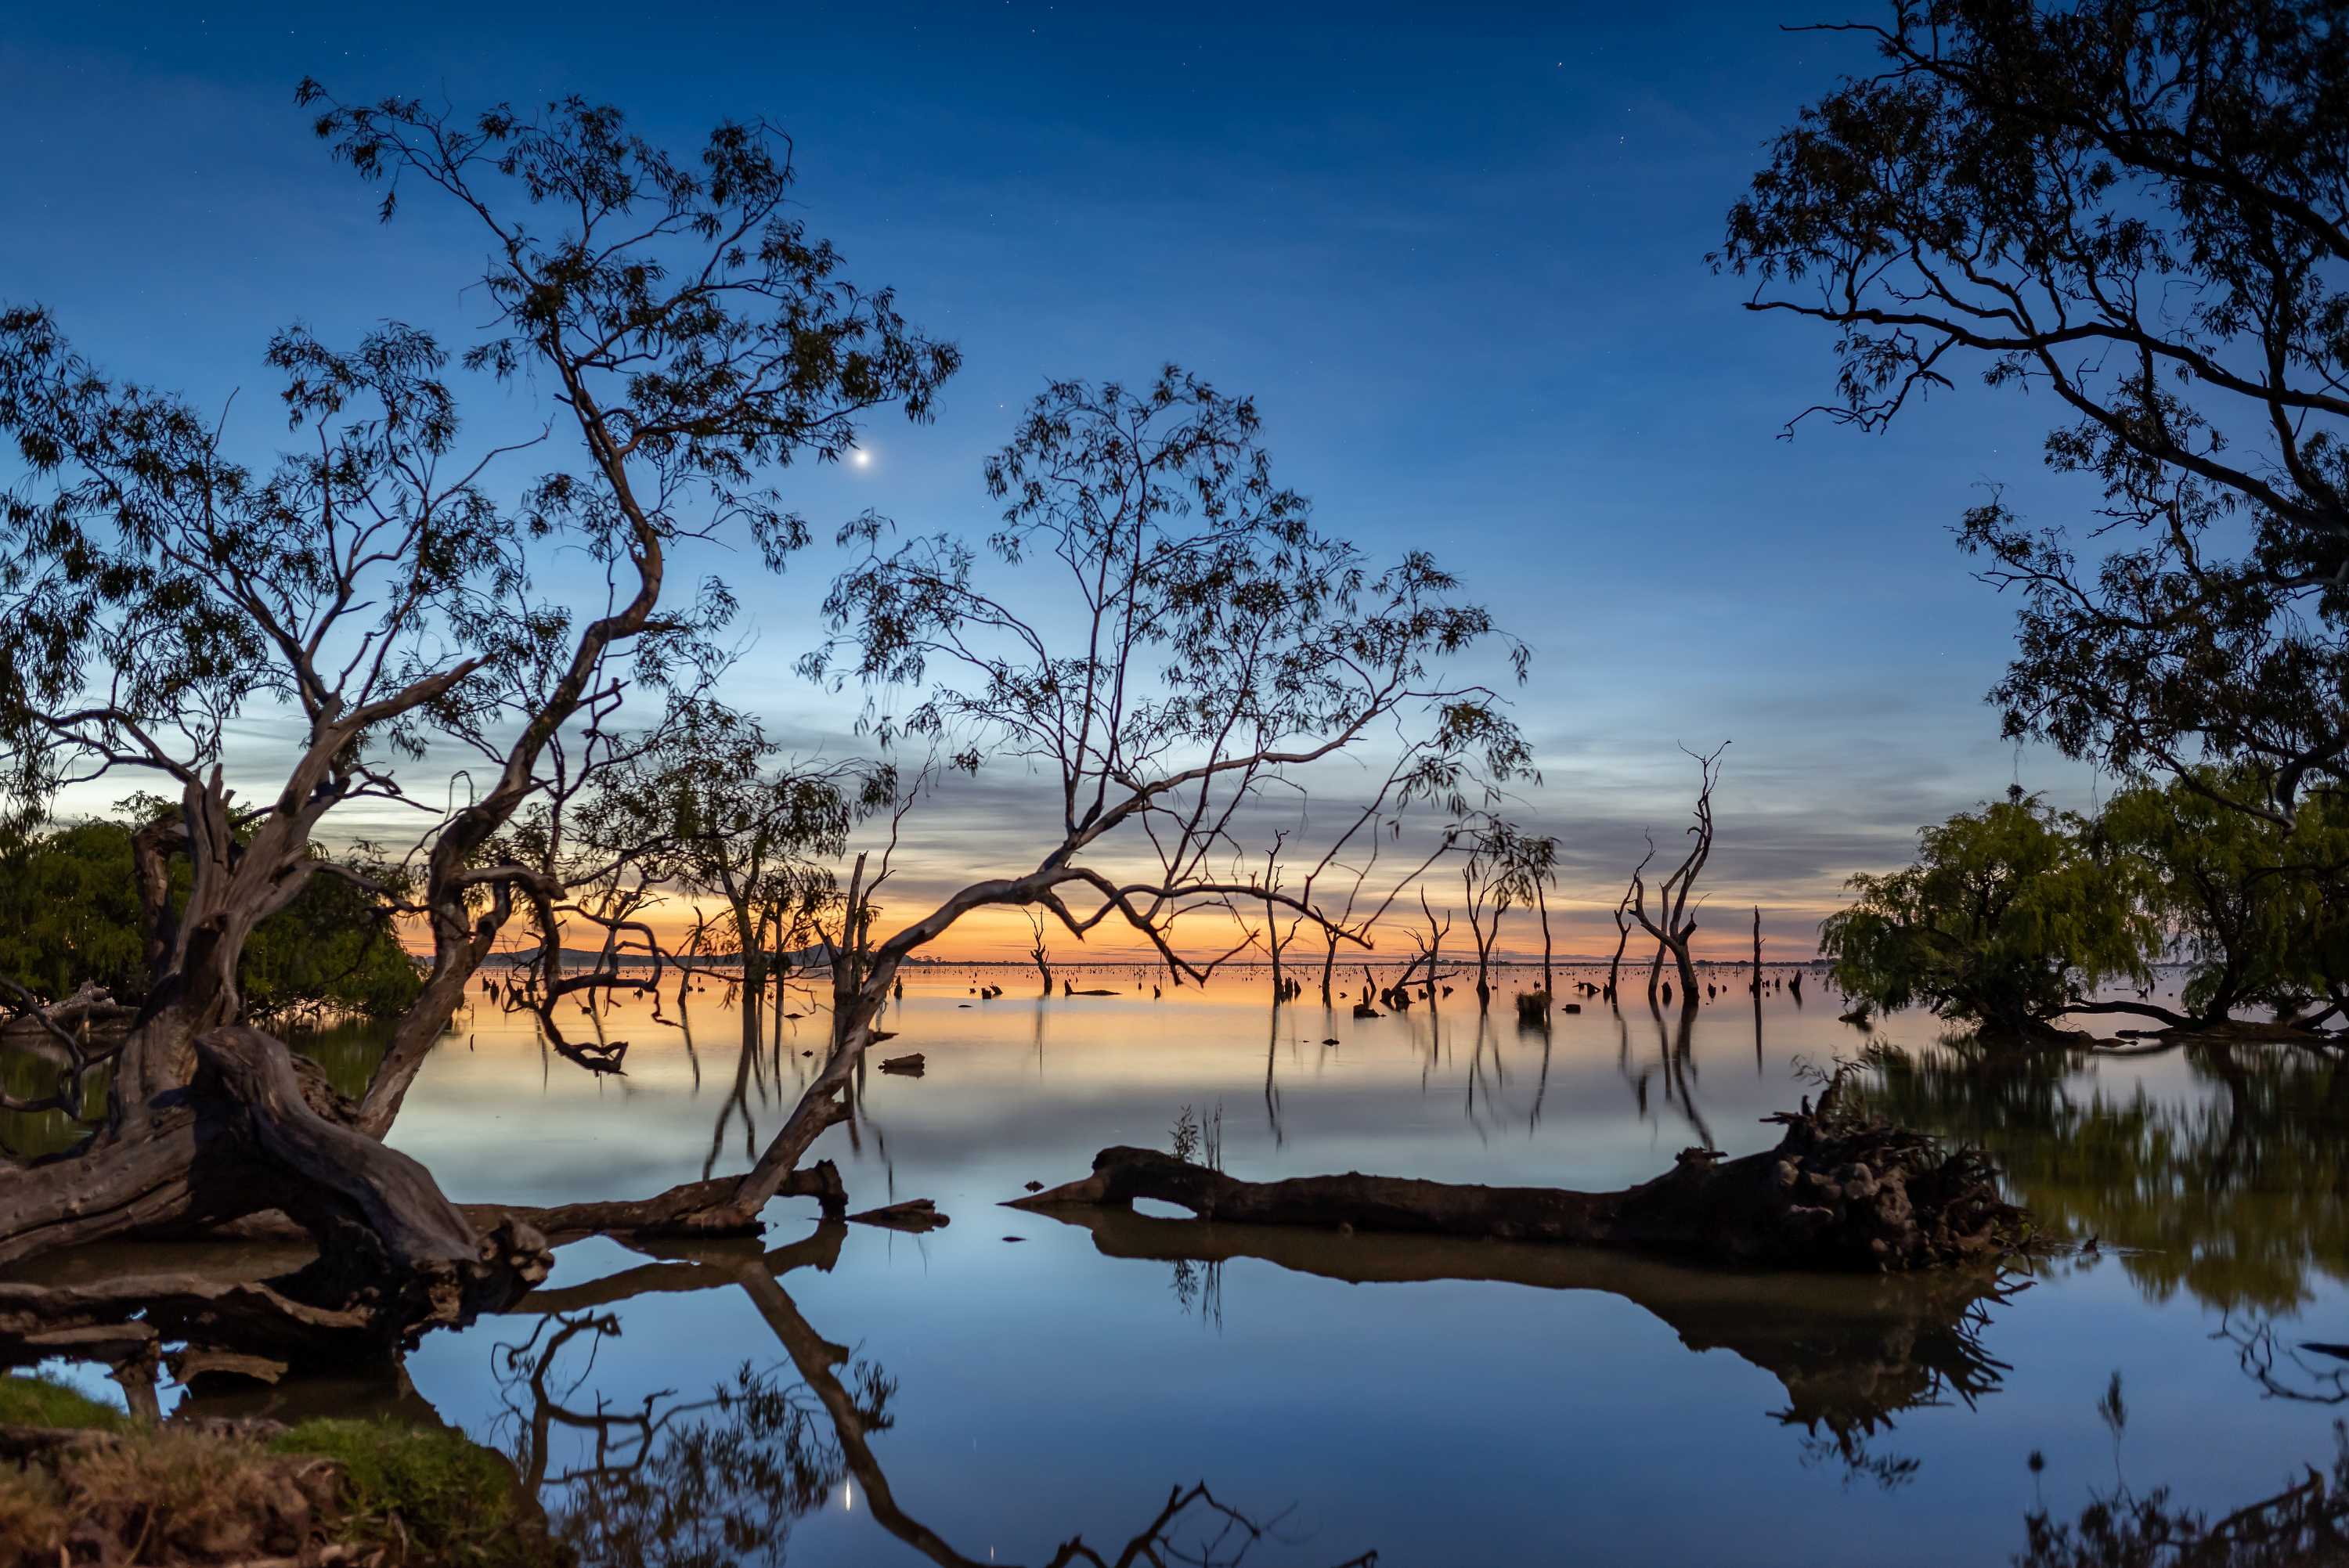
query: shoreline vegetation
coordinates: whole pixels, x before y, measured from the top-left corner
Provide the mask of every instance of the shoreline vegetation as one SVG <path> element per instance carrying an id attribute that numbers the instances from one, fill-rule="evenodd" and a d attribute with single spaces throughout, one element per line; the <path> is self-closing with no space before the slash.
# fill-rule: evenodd
<path id="1" fill-rule="evenodd" d="M 505 1458 L 452 1431 L 408 1426 L 383 1419 L 315 1418 L 290 1425 L 262 1418 L 142 1423 L 38 1373 L 0 1374 L 0 1568 L 57 1568 L 60 1564 L 237 1565 L 241 1568 L 567 1568 L 578 1560 L 549 1538 L 543 1511 Z"/>

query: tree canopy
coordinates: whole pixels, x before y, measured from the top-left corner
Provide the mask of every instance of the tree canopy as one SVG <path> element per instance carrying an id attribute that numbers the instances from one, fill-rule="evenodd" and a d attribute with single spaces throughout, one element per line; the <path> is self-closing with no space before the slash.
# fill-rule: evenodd
<path id="1" fill-rule="evenodd" d="M 1899 872 L 1852 877 L 1853 903 L 1822 923 L 1821 949 L 1835 964 L 1837 981 L 1848 994 L 1887 1009 L 1923 1004 L 1942 1016 L 2018 1034 L 2035 1033 L 2108 979 L 2146 982 L 2161 937 L 2158 923 L 2129 885 L 2128 873 L 2088 852 L 2078 820 L 2019 793 L 1920 831 L 1919 861 Z"/>
<path id="2" fill-rule="evenodd" d="M 1991 582 L 2020 593 L 2019 653 L 1992 694 L 2010 736 L 2042 738 L 2121 772 L 2185 769 L 2207 758 L 2255 769 L 2261 789 L 2233 801 L 2289 820 L 2306 788 L 2337 788 L 2349 763 L 2349 31 L 2328 0 L 1896 0 L 1885 23 L 1838 28 L 1868 36 L 1885 64 L 1806 106 L 1731 211 L 1714 265 L 1755 281 L 1749 308 L 1813 318 L 1832 329 L 1838 368 L 1827 418 L 1875 431 L 1969 370 L 1990 387 L 2040 392 L 2066 416 L 2045 438 L 2045 463 L 2101 492 L 2084 529 L 2034 528 L 1997 494 L 1964 516 L 1961 537 Z"/>
<path id="3" fill-rule="evenodd" d="M 2202 767 L 2182 775 L 2130 780 L 2092 815 L 2060 813 L 2020 794 L 1922 832 L 1919 862 L 1898 873 L 1852 878 L 1855 903 L 1823 923 L 1821 943 L 1847 992 L 1887 1009 L 1921 1002 L 1945 1016 L 2017 1033 L 2039 1029 L 2064 1013 L 2137 1015 L 2179 1029 L 2219 1029 L 2260 1006 L 2279 1019 L 2313 1023 L 2339 1010 L 2349 996 L 2348 830 L 2332 796 L 2311 796 L 2290 824 L 2222 803 L 2230 794 L 2261 787 L 2251 772 Z M 2185 966 L 2178 1008 L 2151 1000 L 2157 965 Z"/>

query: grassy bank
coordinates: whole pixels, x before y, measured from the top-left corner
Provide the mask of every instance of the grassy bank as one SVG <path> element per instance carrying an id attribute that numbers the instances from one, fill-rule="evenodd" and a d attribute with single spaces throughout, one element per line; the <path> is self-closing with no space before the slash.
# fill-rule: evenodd
<path id="1" fill-rule="evenodd" d="M 538 1511 L 503 1458 L 453 1433 L 373 1421 L 320 1418 L 285 1428 L 268 1424 L 140 1428 L 120 1413 L 59 1383 L 27 1376 L 0 1377 L 0 1568 L 50 1568 L 78 1563 L 201 1564 L 355 1562 L 471 1568 L 554 1568 L 564 1557 L 548 1543 Z"/>

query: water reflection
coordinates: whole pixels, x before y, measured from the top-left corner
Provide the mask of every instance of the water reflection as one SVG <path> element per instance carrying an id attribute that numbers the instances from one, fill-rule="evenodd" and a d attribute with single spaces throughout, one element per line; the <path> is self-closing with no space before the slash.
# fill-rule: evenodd
<path id="1" fill-rule="evenodd" d="M 1758 1120 L 1807 1090 L 1795 1070 L 1865 1047 L 1830 1005 L 1725 990 L 1692 1014 L 1592 1000 L 1537 1028 L 1443 997 L 1373 1021 L 1299 1001 L 1272 1013 L 1251 981 L 1197 995 L 978 998 L 978 976 L 916 976 L 886 1022 L 929 1058 L 924 1079 L 873 1073 L 820 1154 L 839 1161 L 859 1205 L 934 1197 L 957 1223 L 921 1239 L 863 1232 L 838 1269 L 839 1236 L 615 1261 L 610 1243 L 579 1249 L 524 1315 L 429 1341 L 413 1366 L 439 1416 L 398 1376 L 334 1386 L 197 1380 L 194 1408 L 299 1414 L 372 1408 L 457 1423 L 559 1476 L 596 1469 L 595 1429 L 555 1416 L 534 1436 L 535 1394 L 492 1381 L 492 1341 L 527 1347 L 543 1319 L 609 1317 L 626 1332 L 571 1336 L 545 1390 L 573 1418 L 695 1405 L 652 1435 L 658 1454 L 754 1407 L 742 1362 L 816 1425 L 778 1407 L 744 1439 L 788 1501 L 812 1488 L 818 1502 L 779 1538 L 807 1565 L 915 1556 L 879 1516 L 833 1411 L 776 1326 L 800 1313 L 867 1352 L 906 1386 L 884 1402 L 858 1387 L 855 1357 L 826 1365 L 899 1490 L 883 1495 L 974 1561 L 997 1541 L 1056 1542 L 1080 1525 L 1112 1563 L 1174 1479 L 1202 1474 L 1242 1505 L 1299 1503 L 1327 1525 L 1300 1553 L 1260 1544 L 1257 1568 L 1381 1545 L 1393 1562 L 1733 1561 L 1804 1567 L 1900 1560 L 1929 1530 L 1940 1561 L 2003 1563 L 2023 1544 L 2032 1447 L 2066 1462 L 2095 1388 L 2119 1364 L 2167 1419 L 2140 1421 L 2132 1449 L 2215 1521 L 2325 1445 L 2349 1339 L 2349 1197 L 2337 1064 L 2268 1047 L 1987 1062 L 1938 1043 L 1932 1019 L 1880 1018 L 1877 1108 L 1982 1143 L 2052 1225 L 2099 1248 L 2048 1263 L 2022 1298 L 1917 1295 L 1918 1281 L 1770 1281 L 1610 1255 L 1525 1259 L 1503 1243 L 1385 1243 L 1161 1231 L 1145 1216 L 1089 1214 L 1082 1229 L 991 1220 L 988 1206 L 1115 1142 L 1163 1144 L 1181 1106 L 1223 1109 L 1228 1169 L 1257 1180 L 1356 1169 L 1465 1181 L 1613 1188 L 1652 1177 L 1688 1142 L 1745 1153 L 1775 1138 Z M 579 1073 L 491 1002 L 461 1020 L 420 1078 L 393 1137 L 462 1202 L 548 1202 L 636 1195 L 741 1167 L 803 1075 L 822 1026 L 770 1006 L 750 1047 L 738 999 L 714 976 L 672 1002 L 664 1030 L 632 1003 L 603 1022 L 632 1045 L 623 1076 Z M 347 1091 L 363 1081 L 378 1045 L 354 1028 L 304 1042 Z M 658 1535 L 659 1482 L 597 1539 Z M 1709 1508 L 1658 1503 L 1686 1472 L 1711 1478 Z M 2088 1431 L 2088 1474 L 2113 1484 L 2103 1432 Z M 2047 1477 L 2075 1529 L 2081 1480 Z M 1204 1497 L 1183 1514 L 1186 1542 L 1210 1515 Z M 764 1532 L 765 1503 L 749 1496 L 737 1511 Z"/>
<path id="2" fill-rule="evenodd" d="M 2058 1053 L 1986 1054 L 1955 1044 L 1920 1052 L 1879 1051 L 1877 1106 L 1888 1115 L 1987 1147 L 2005 1172 L 2016 1198 L 2051 1229 L 2098 1243 L 2147 1297 L 2160 1302 L 2181 1291 L 2210 1308 L 2270 1315 L 2294 1313 L 2313 1301 L 2312 1279 L 2349 1280 L 2349 1066 L 2334 1056 L 2262 1046 L 2194 1046 L 2175 1048 L 2196 1092 L 2167 1098 L 2149 1093 L 2141 1080 L 2126 1095 L 2107 1093 L 2091 1061 Z"/>
<path id="3" fill-rule="evenodd" d="M 2301 1480 L 2213 1518 L 2210 1511 L 2178 1504 L 2165 1485 L 2139 1494 L 2124 1482 L 2093 1498 L 2075 1517 L 2059 1520 L 2043 1505 L 2025 1514 L 2026 1550 L 2013 1559 L 2015 1568 L 2332 1568 L 2349 1560 L 2349 1427 L 2334 1424 L 2334 1452 L 2329 1472 L 2310 1464 Z M 2114 1421 L 2116 1445 L 2121 1422 Z"/>
<path id="4" fill-rule="evenodd" d="M 551 1532 L 596 1568 L 715 1568 L 740 1562 L 781 1563 L 792 1522 L 837 1497 L 847 1509 L 862 1505 L 876 1525 L 931 1561 L 953 1568 L 978 1568 L 980 1560 L 967 1554 L 902 1504 L 870 1441 L 893 1425 L 896 1383 L 877 1366 L 819 1335 L 784 1287 L 781 1277 L 797 1267 L 832 1268 L 846 1228 L 834 1221 L 799 1243 L 771 1251 L 714 1243 L 662 1251 L 654 1262 L 583 1285 L 535 1293 L 514 1310 L 537 1320 L 523 1338 L 496 1347 L 507 1412 L 502 1423 L 525 1480 L 544 1499 Z M 731 1287 L 746 1292 L 787 1357 L 796 1378 L 748 1364 L 703 1400 L 650 1394 L 633 1408 L 613 1409 L 587 1388 L 599 1343 L 622 1332 L 614 1306 L 642 1295 Z M 1261 1518 L 1226 1503 L 1202 1482 L 1172 1488 L 1158 1512 L 1124 1543 L 1099 1550 L 1076 1534 L 1058 1547 L 1047 1568 L 1175 1562 L 1208 1568 L 1238 1568 L 1257 1545 L 1299 1543 L 1284 1532 L 1285 1513 Z M 1379 1560 L 1375 1550 L 1350 1558 L 1337 1568 L 1368 1568 Z"/>
<path id="5" fill-rule="evenodd" d="M 1724 1349 L 1779 1379 L 1785 1403 L 1766 1413 L 1782 1426 L 1802 1429 L 1806 1454 L 1884 1485 L 1898 1485 L 1915 1475 L 1916 1461 L 1878 1456 L 1868 1448 L 1904 1412 L 1959 1402 L 1970 1408 L 1999 1389 L 2008 1367 L 1983 1346 L 1991 1310 L 2030 1285 L 2028 1280 L 1979 1271 L 1849 1279 L 1791 1274 L 1742 1274 L 1690 1268 L 1624 1252 L 1421 1235 L 1374 1235 L 1157 1217 L 1113 1207 L 1071 1206 L 1034 1212 L 1087 1233 L 1102 1256 L 1170 1264 L 1176 1300 L 1188 1312 L 1196 1301 L 1219 1322 L 1224 1309 L 1226 1263 L 1243 1257 L 1352 1284 L 1460 1280 L 1504 1283 L 1547 1290 L 1605 1292 L 1636 1305 L 1671 1327 L 1689 1352 Z"/>

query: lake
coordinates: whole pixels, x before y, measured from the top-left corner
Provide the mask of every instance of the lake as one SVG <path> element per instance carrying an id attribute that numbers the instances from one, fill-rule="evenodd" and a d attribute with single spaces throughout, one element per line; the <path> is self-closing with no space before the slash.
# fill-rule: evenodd
<path id="1" fill-rule="evenodd" d="M 551 1282 L 515 1313 L 428 1339 L 407 1363 L 413 1388 L 289 1387 L 217 1400 L 226 1409 L 393 1407 L 522 1455 L 548 1498 L 619 1562 L 683 1562 L 678 1516 L 730 1522 L 708 1561 L 1048 1563 L 1074 1536 L 1111 1563 L 1174 1509 L 1159 1545 L 1253 1564 L 1584 1563 L 2003 1563 L 2023 1551 L 2033 1509 L 2064 1519 L 2120 1487 L 2225 1514 L 2333 1461 L 2349 1359 L 2301 1346 L 2349 1341 L 2349 1198 L 2343 1157 L 2349 1086 L 2334 1058 L 2276 1045 L 1982 1064 L 1922 1015 L 1854 1029 L 1827 994 L 1722 996 L 1691 1020 L 1590 1002 L 1545 1032 L 1518 1026 L 1506 978 L 1487 1016 L 1464 984 L 1438 1007 L 1361 1021 L 1309 1000 L 1272 1008 L 1260 974 L 1156 998 L 1127 971 L 1095 972 L 1118 995 L 1037 999 L 1032 972 L 937 969 L 911 976 L 875 1057 L 921 1050 L 924 1076 L 864 1075 L 855 1120 L 823 1136 L 857 1208 L 928 1197 L 953 1222 L 926 1235 L 818 1222 L 812 1202 L 777 1202 L 764 1242 L 634 1250 L 602 1239 L 564 1248 Z M 1764 1117 L 1815 1091 L 1817 1068 L 1871 1050 L 1870 1103 L 1991 1150 L 2017 1199 L 2074 1242 L 2002 1279 L 1790 1276 L 1692 1269 L 1622 1253 L 1190 1225 L 1146 1214 L 1071 1222 L 998 1206 L 1027 1187 L 1077 1179 L 1108 1144 L 1164 1146 L 1184 1110 L 1219 1131 L 1225 1168 L 1249 1180 L 1352 1170 L 1465 1181 L 1615 1188 L 1661 1173 L 1691 1143 L 1742 1154 L 1776 1141 Z M 627 1197 L 747 1166 L 825 1039 L 822 1016 L 787 1022 L 745 1071 L 738 1012 L 719 980 L 690 996 L 691 1040 L 627 1007 L 600 1020 L 629 1046 L 625 1077 L 593 1077 L 542 1050 L 525 1016 L 471 1008 L 422 1074 L 392 1137 L 461 1202 Z M 339 1075 L 365 1073 L 364 1030 L 312 1044 Z M 1202 1481 L 1231 1517 L 1174 1495 Z"/>

